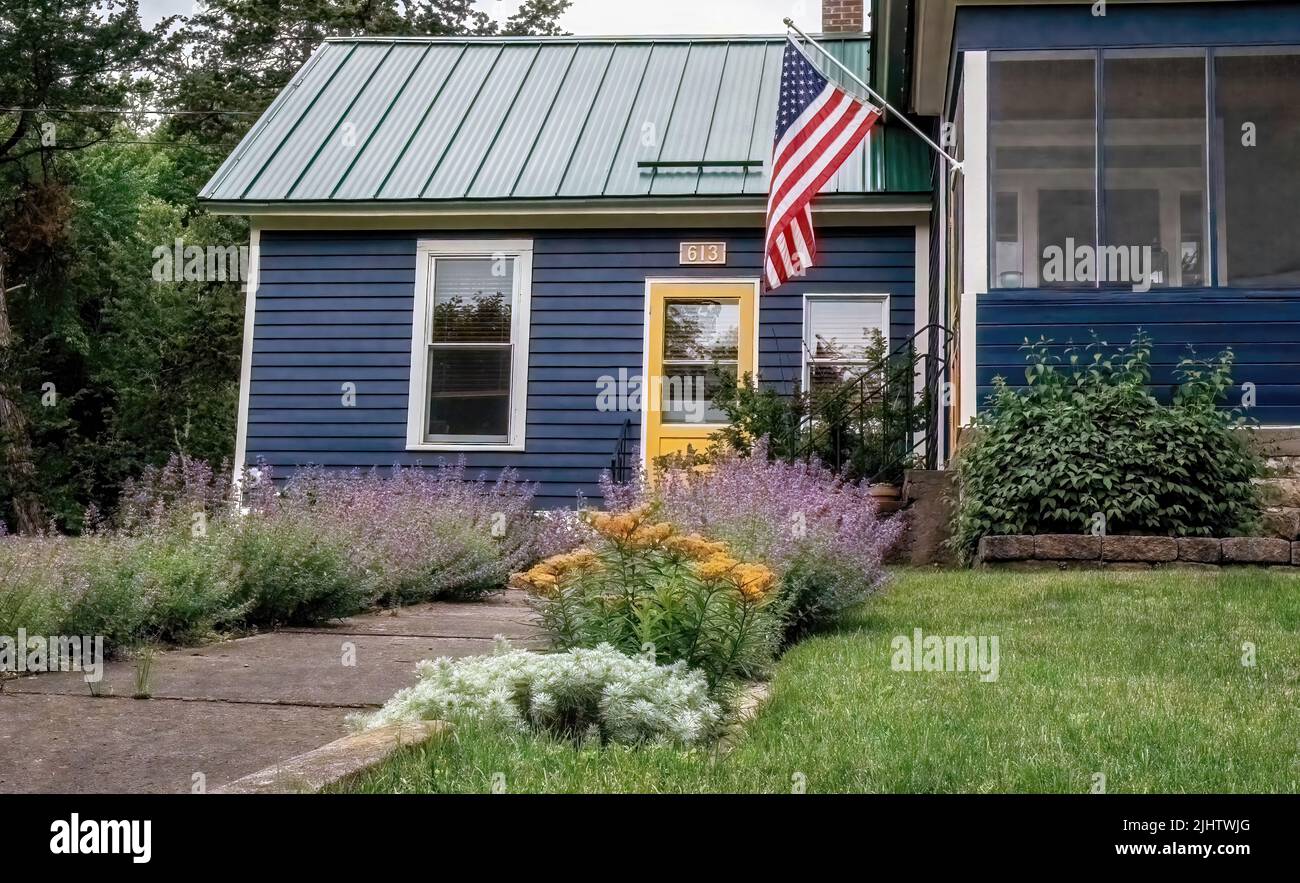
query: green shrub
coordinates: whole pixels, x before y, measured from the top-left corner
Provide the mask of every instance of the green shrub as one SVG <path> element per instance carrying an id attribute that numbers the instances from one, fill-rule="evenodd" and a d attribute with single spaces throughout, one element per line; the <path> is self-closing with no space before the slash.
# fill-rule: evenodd
<path id="1" fill-rule="evenodd" d="M 240 625 L 249 605 L 240 600 L 237 566 L 230 559 L 230 539 L 224 532 L 207 537 L 167 537 L 137 546 L 131 565 L 138 590 L 147 601 L 144 629 L 147 639 L 166 643 L 191 644 L 210 639 L 217 632 Z"/>
<path id="2" fill-rule="evenodd" d="M 1248 531 L 1259 510 L 1253 479 L 1262 474 L 1262 464 L 1238 428 L 1246 422 L 1239 412 L 1219 408 L 1233 384 L 1231 350 L 1204 362 L 1185 357 L 1178 365 L 1179 384 L 1169 404 L 1160 403 L 1149 391 L 1151 340 L 1141 332 L 1130 344 L 1108 353 L 1103 342 L 1066 350 L 1070 366 L 1064 370 L 1045 339 L 1028 348 L 1027 388 L 1016 390 L 997 377 L 988 410 L 977 417 L 974 441 L 962 451 L 958 461 L 959 495 L 954 543 L 968 559 L 983 535 L 1091 533 L 1203 536 L 1229 535 Z"/>
<path id="3" fill-rule="evenodd" d="M 644 505 L 626 513 L 591 513 L 590 523 L 599 538 L 592 547 L 553 557 L 514 577 L 512 583 L 532 591 L 538 599 L 541 626 L 559 650 L 608 644 L 626 654 L 653 654 L 656 662 L 682 662 L 705 673 L 711 687 L 762 675 L 774 660 L 782 638 L 785 607 L 774 573 L 765 566 L 733 559 L 727 546 L 695 535 L 682 536 L 667 522 L 651 523 L 652 506 Z"/>
<path id="4" fill-rule="evenodd" d="M 59 538 L 21 538 L 0 536 L 0 635 L 15 636 L 20 628 L 35 636 L 57 634 L 66 595 L 63 585 L 65 572 L 61 566 L 67 543 Z"/>
<path id="5" fill-rule="evenodd" d="M 518 732 L 539 732 L 559 738 L 604 744 L 666 743 L 688 745 L 709 741 L 719 733 L 723 717 L 721 708 L 711 699 L 704 678 L 681 663 L 660 667 L 645 656 L 628 656 L 607 645 L 552 654 L 513 650 L 503 642 L 492 655 L 420 662 L 418 683 L 397 693 L 382 709 L 363 721 L 368 728 L 421 719 L 470 720 Z"/>
<path id="6" fill-rule="evenodd" d="M 352 566 L 345 545 L 318 531 L 317 526 L 305 521 L 249 516 L 243 523 L 234 542 L 234 557 L 239 566 L 239 599 L 246 607 L 249 625 L 264 626 L 308 624 L 353 615 L 365 609 L 371 601 L 370 581 L 364 572 Z"/>
<path id="7" fill-rule="evenodd" d="M 115 653 L 122 648 L 137 644 L 143 637 L 148 616 L 147 599 L 140 590 L 131 561 L 132 553 L 140 540 L 91 536 L 75 540 L 76 558 L 70 564 L 75 588 L 69 595 L 66 608 L 59 627 L 62 634 L 89 635 L 102 635 L 109 652 Z"/>

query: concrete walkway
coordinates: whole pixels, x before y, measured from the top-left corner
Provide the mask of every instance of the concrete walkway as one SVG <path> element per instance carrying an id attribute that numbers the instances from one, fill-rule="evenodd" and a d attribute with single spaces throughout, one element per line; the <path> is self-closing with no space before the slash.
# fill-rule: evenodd
<path id="1" fill-rule="evenodd" d="M 512 592 L 477 603 L 433 603 L 355 617 L 332 626 L 292 629 L 202 647 L 160 653 L 153 661 L 150 700 L 133 700 L 137 668 L 132 660 L 108 664 L 101 686 L 108 696 L 92 696 L 80 673 L 56 673 L 5 681 L 0 696 L 0 792 L 59 793 L 191 792 L 198 773 L 208 791 L 347 734 L 346 716 L 379 706 L 397 690 L 412 683 L 417 661 L 442 656 L 457 657 L 490 652 L 494 635 L 504 635 L 519 647 L 538 642 L 523 595 Z M 350 647 L 356 664 L 343 664 Z"/>

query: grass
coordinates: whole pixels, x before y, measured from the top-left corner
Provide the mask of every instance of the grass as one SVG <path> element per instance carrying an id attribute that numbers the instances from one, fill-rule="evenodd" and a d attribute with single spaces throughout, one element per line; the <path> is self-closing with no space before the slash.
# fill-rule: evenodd
<path id="1" fill-rule="evenodd" d="M 837 630 L 802 641 L 783 657 L 773 683 L 773 697 L 729 755 L 658 748 L 585 748 L 462 725 L 435 743 L 406 750 L 344 789 L 363 792 L 491 792 L 495 781 L 509 792 L 817 792 L 1087 792 L 1101 772 L 1108 792 L 1300 792 L 1300 576 L 1253 570 L 1208 574 L 1187 572 L 1020 574 L 900 571 L 889 590 L 847 616 Z M 889 641 L 916 628 L 935 635 L 998 635 L 1001 673 L 996 682 L 982 684 L 975 673 L 893 672 Z M 1244 642 L 1256 646 L 1256 666 L 1242 665 Z"/>

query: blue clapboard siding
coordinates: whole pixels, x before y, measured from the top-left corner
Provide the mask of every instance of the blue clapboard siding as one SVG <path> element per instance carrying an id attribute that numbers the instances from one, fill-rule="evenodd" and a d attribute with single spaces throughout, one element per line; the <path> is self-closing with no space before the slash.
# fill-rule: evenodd
<path id="1" fill-rule="evenodd" d="M 426 233 L 309 233 L 268 231 L 262 234 L 250 394 L 248 462 L 266 461 L 282 475 L 309 464 L 342 469 L 428 464 L 458 455 L 405 451 L 405 437 L 417 239 L 445 235 Z M 646 277 L 758 277 L 762 231 L 691 231 L 602 232 L 548 232 L 534 235 L 528 403 L 525 452 L 467 452 L 470 471 L 494 477 L 505 467 L 514 467 L 523 479 L 540 482 L 539 506 L 571 506 L 579 493 L 598 501 L 597 477 L 608 465 L 624 419 L 633 418 L 633 440 L 639 437 L 639 414 L 601 413 L 595 407 L 600 377 L 641 373 Z M 821 230 L 819 266 L 805 277 L 760 301 L 760 371 L 763 380 L 789 390 L 801 374 L 803 293 L 882 293 L 891 295 L 891 340 L 903 341 L 913 330 L 914 235 L 911 228 Z M 729 242 L 728 267 L 686 268 L 678 266 L 678 244 L 684 239 Z M 341 407 L 342 383 L 357 384 L 356 407 Z M 479 232 L 465 238 L 492 238 L 493 234 Z"/>
<path id="2" fill-rule="evenodd" d="M 1140 327 L 1153 339 L 1153 386 L 1159 394 L 1168 391 L 1175 382 L 1174 367 L 1193 347 L 1197 358 L 1208 358 L 1229 347 L 1236 357 L 1235 381 L 1256 384 L 1257 406 L 1248 413 L 1264 425 L 1300 426 L 1300 292 L 1240 292 L 1224 290 L 1188 290 L 1168 292 L 1069 292 L 1029 290 L 979 295 L 977 329 L 977 379 L 980 408 L 984 407 L 994 377 L 1000 375 L 1016 386 L 1024 385 L 1025 352 L 1020 346 L 1043 337 L 1053 341 L 1055 349 L 1063 349 L 1072 342 L 1086 346 L 1096 334 L 1114 347 L 1129 342 Z"/>
<path id="3" fill-rule="evenodd" d="M 956 10 L 955 39 L 958 51 L 1006 49 L 1010 50 L 1115 47 L 1282 45 L 1300 43 L 1300 6 L 1293 2 L 1197 2 L 1189 3 L 1113 3 L 1106 6 L 1104 15 L 1096 15 L 1089 4 L 1070 4 L 961 6 Z"/>

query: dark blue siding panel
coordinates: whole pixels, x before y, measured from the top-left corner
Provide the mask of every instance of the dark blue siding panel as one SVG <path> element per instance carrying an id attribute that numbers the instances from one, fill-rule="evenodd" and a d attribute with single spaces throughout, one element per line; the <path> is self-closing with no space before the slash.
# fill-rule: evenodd
<path id="1" fill-rule="evenodd" d="M 1095 335 L 1114 347 L 1128 342 L 1141 328 L 1153 339 L 1153 386 L 1159 393 L 1174 385 L 1176 363 L 1194 349 L 1196 357 L 1207 358 L 1231 347 L 1236 359 L 1235 380 L 1256 385 L 1257 407 L 1248 413 L 1264 425 L 1300 426 L 1300 292 L 1243 292 L 1216 290 L 1135 293 L 1131 292 L 1059 292 L 1030 290 L 979 295 L 977 331 L 977 380 L 980 408 L 984 407 L 994 376 L 1002 376 L 1014 385 L 1024 385 L 1025 353 L 1020 346 L 1046 337 L 1060 350 L 1073 343 L 1086 346 Z"/>
<path id="2" fill-rule="evenodd" d="M 438 233 L 319 233 L 267 231 L 262 234 L 247 449 L 249 463 L 264 460 L 282 473 L 309 464 L 345 469 L 428 463 L 457 456 L 404 451 L 417 239 Z M 504 467 L 515 467 L 523 479 L 541 482 L 540 506 L 571 506 L 578 493 L 598 498 L 597 476 L 606 468 L 625 418 L 639 428 L 639 415 L 596 411 L 599 377 L 641 373 L 646 277 L 759 277 L 762 231 L 691 231 L 601 232 L 552 232 L 535 234 L 526 451 L 467 453 L 470 471 L 494 476 Z M 911 228 L 819 230 L 819 266 L 805 278 L 761 299 L 759 364 L 762 381 L 789 390 L 801 375 L 802 303 L 804 293 L 878 293 L 891 295 L 890 339 L 899 343 L 913 331 L 914 234 Z M 678 245 L 681 240 L 727 240 L 730 258 L 726 268 L 679 268 Z M 342 407 L 343 383 L 357 384 L 356 407 Z M 465 238 L 491 238 L 493 233 L 472 233 Z"/>
<path id="3" fill-rule="evenodd" d="M 1105 15 L 1093 15 L 1091 4 L 962 6 L 956 12 L 956 49 L 963 50 L 1189 46 L 1280 45 L 1300 43 L 1300 6 L 1293 2 L 1220 2 L 1216 3 L 1113 3 L 1106 6 Z"/>

